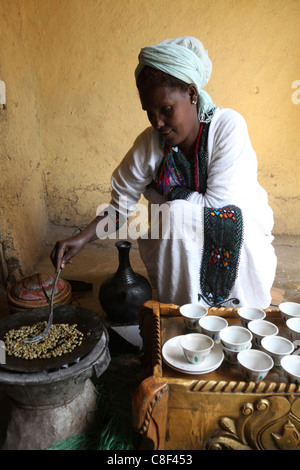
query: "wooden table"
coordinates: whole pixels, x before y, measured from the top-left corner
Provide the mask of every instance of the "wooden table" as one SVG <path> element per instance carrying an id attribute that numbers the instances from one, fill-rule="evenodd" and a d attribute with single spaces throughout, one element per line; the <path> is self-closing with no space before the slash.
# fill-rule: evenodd
<path id="1" fill-rule="evenodd" d="M 174 370 L 165 363 L 162 357 L 162 346 L 170 338 L 187 332 L 179 313 L 179 306 L 149 301 L 144 304 L 140 311 L 139 323 L 144 345 L 143 363 L 146 373 L 133 398 L 133 412 L 134 426 L 143 435 L 143 447 L 158 450 L 212 450 L 216 449 L 255 450 L 262 449 L 266 450 L 285 449 L 295 450 L 300 448 L 300 386 L 286 381 L 281 367 L 274 367 L 268 374 L 265 379 L 257 384 L 244 381 L 238 366 L 229 364 L 225 359 L 217 370 L 204 375 L 188 375 Z M 209 309 L 209 315 L 217 315 L 225 317 L 229 324 L 240 324 L 236 309 Z M 274 322 L 278 327 L 282 336 L 287 336 L 286 328 L 281 319 L 279 310 L 266 309 L 266 320 Z"/>

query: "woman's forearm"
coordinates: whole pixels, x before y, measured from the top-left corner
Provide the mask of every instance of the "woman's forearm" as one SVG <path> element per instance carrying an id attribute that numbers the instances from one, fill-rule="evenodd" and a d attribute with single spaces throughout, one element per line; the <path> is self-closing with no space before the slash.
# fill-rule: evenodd
<path id="1" fill-rule="evenodd" d="M 51 253 L 50 257 L 57 273 L 57 271 L 66 264 L 70 263 L 70 260 L 75 256 L 90 242 L 102 237 L 107 236 L 115 230 L 115 226 L 107 215 L 100 215 L 95 218 L 87 227 L 75 235 L 67 239 L 59 241 L 56 243 Z"/>

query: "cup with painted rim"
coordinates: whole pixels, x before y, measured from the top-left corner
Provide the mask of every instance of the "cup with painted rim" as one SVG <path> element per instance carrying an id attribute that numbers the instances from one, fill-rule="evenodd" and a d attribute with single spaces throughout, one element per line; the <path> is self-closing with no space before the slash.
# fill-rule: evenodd
<path id="1" fill-rule="evenodd" d="M 272 358 L 268 354 L 263 351 L 254 349 L 248 349 L 238 353 L 237 358 L 239 365 L 241 371 L 244 377 L 248 381 L 252 381 L 256 383 L 260 382 L 268 373 L 274 366 L 274 362 Z"/>
<path id="2" fill-rule="evenodd" d="M 293 355 L 286 356 L 282 358 L 281 362 L 281 366 L 284 371 L 286 378 L 291 382 L 296 384 L 300 384 L 300 357 L 299 355 L 295 355 L 291 354 Z"/>
<path id="3" fill-rule="evenodd" d="M 258 347 L 261 347 L 261 342 L 262 338 L 268 336 L 277 335 L 279 331 L 278 327 L 274 324 L 268 321 L 262 320 L 253 320 L 248 324 L 248 328 L 251 332 L 253 336 L 253 344 Z"/>
<path id="4" fill-rule="evenodd" d="M 231 349 L 227 348 L 221 343 L 221 347 L 223 351 L 225 359 L 230 363 L 232 364 L 236 364 L 238 363 L 237 358 L 237 356 L 240 351 L 235 351 Z M 252 343 L 250 341 L 248 345 L 245 349 L 246 350 L 251 348 L 252 347 Z"/>
<path id="5" fill-rule="evenodd" d="M 252 307 L 242 307 L 237 309 L 238 316 L 240 317 L 240 320 L 243 327 L 248 328 L 248 326 L 249 322 L 255 320 L 259 319 L 261 320 L 265 318 L 267 313 L 263 310 L 258 308 Z"/>
<path id="6" fill-rule="evenodd" d="M 292 354 L 294 350 L 294 346 L 292 342 L 288 339 L 284 337 L 275 335 L 265 336 L 261 341 L 261 345 L 263 349 L 267 354 L 271 356 L 276 366 L 281 366 L 281 359 L 285 356 Z"/>
<path id="7" fill-rule="evenodd" d="M 249 344 L 252 340 L 252 333 L 247 329 L 243 327 L 236 325 L 231 325 L 226 327 L 220 331 L 220 341 L 225 347 L 234 351 L 240 351 L 248 348 Z"/>
<path id="8" fill-rule="evenodd" d="M 199 325 L 202 332 L 202 333 L 207 335 L 213 339 L 215 343 L 219 343 L 220 341 L 220 331 L 229 325 L 226 319 L 222 317 L 213 315 L 208 315 L 203 317 L 199 320 Z"/>
<path id="9" fill-rule="evenodd" d="M 202 317 L 206 316 L 208 312 L 206 308 L 206 307 L 203 306 L 199 304 L 193 303 L 189 303 L 191 304 L 186 304 L 182 305 L 179 309 L 179 311 L 183 319 L 186 326 L 189 330 L 193 330 L 198 331 L 199 329 L 199 321 Z"/>
<path id="10" fill-rule="evenodd" d="M 299 303 L 291 302 L 284 302 L 279 305 L 279 308 L 283 321 L 287 322 L 286 321 L 290 318 L 300 318 L 300 305 Z"/>
<path id="11" fill-rule="evenodd" d="M 292 341 L 295 341 L 300 340 L 300 318 L 293 317 L 295 318 L 290 318 L 286 321 L 286 325 L 288 329 L 289 336 Z"/>
<path id="12" fill-rule="evenodd" d="M 203 334 L 197 333 L 191 333 L 183 336 L 180 341 L 180 344 L 183 350 L 184 355 L 189 362 L 193 364 L 200 364 L 209 356 L 214 345 L 214 341 L 208 336 Z"/>

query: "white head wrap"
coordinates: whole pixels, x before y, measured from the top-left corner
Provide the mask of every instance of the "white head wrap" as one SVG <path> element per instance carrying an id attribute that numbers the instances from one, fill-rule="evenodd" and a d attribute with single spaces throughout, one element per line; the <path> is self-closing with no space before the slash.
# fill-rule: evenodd
<path id="1" fill-rule="evenodd" d="M 183 81 L 186 83 L 195 85 L 199 94 L 198 107 L 198 115 L 200 121 L 206 121 L 212 119 L 206 115 L 216 107 L 213 103 L 208 93 L 202 89 L 207 83 L 210 77 L 212 69 L 212 64 L 207 52 L 204 48 L 202 44 L 197 38 L 187 36 L 173 39 L 167 39 L 155 46 L 149 46 L 141 49 L 139 56 L 139 63 L 135 71 L 136 81 L 143 67 L 148 66 L 158 69 Z"/>

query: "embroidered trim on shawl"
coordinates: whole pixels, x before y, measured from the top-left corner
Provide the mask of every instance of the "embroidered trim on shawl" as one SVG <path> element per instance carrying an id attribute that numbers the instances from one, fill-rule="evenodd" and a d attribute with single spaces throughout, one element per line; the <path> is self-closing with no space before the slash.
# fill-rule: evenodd
<path id="1" fill-rule="evenodd" d="M 191 195 L 193 191 L 190 190 L 185 188 L 177 187 L 175 187 L 171 189 L 168 194 L 168 200 L 172 201 L 177 199 L 181 199 L 188 200 L 189 196 Z"/>
<path id="2" fill-rule="evenodd" d="M 107 216 L 110 218 L 114 225 L 115 229 L 115 231 L 118 231 L 119 229 L 126 221 L 127 220 L 125 216 L 121 215 L 118 210 L 113 207 L 114 206 L 109 205 L 97 215 L 102 215 Z"/>
<path id="3" fill-rule="evenodd" d="M 196 185 L 196 190 L 200 193 L 205 194 L 207 187 L 207 170 L 208 152 L 207 147 L 208 135 L 210 124 L 210 122 L 204 125 L 198 152 L 198 176 L 199 174 L 198 189 Z"/>
<path id="4" fill-rule="evenodd" d="M 230 205 L 219 209 L 204 207 L 204 246 L 200 276 L 200 286 L 201 294 L 198 294 L 198 301 L 202 298 L 209 306 L 219 307 L 227 301 L 231 301 L 235 304 L 239 303 L 239 299 L 229 299 L 230 292 L 237 278 L 241 247 L 243 242 L 243 218 L 241 209 L 234 205 Z"/>

